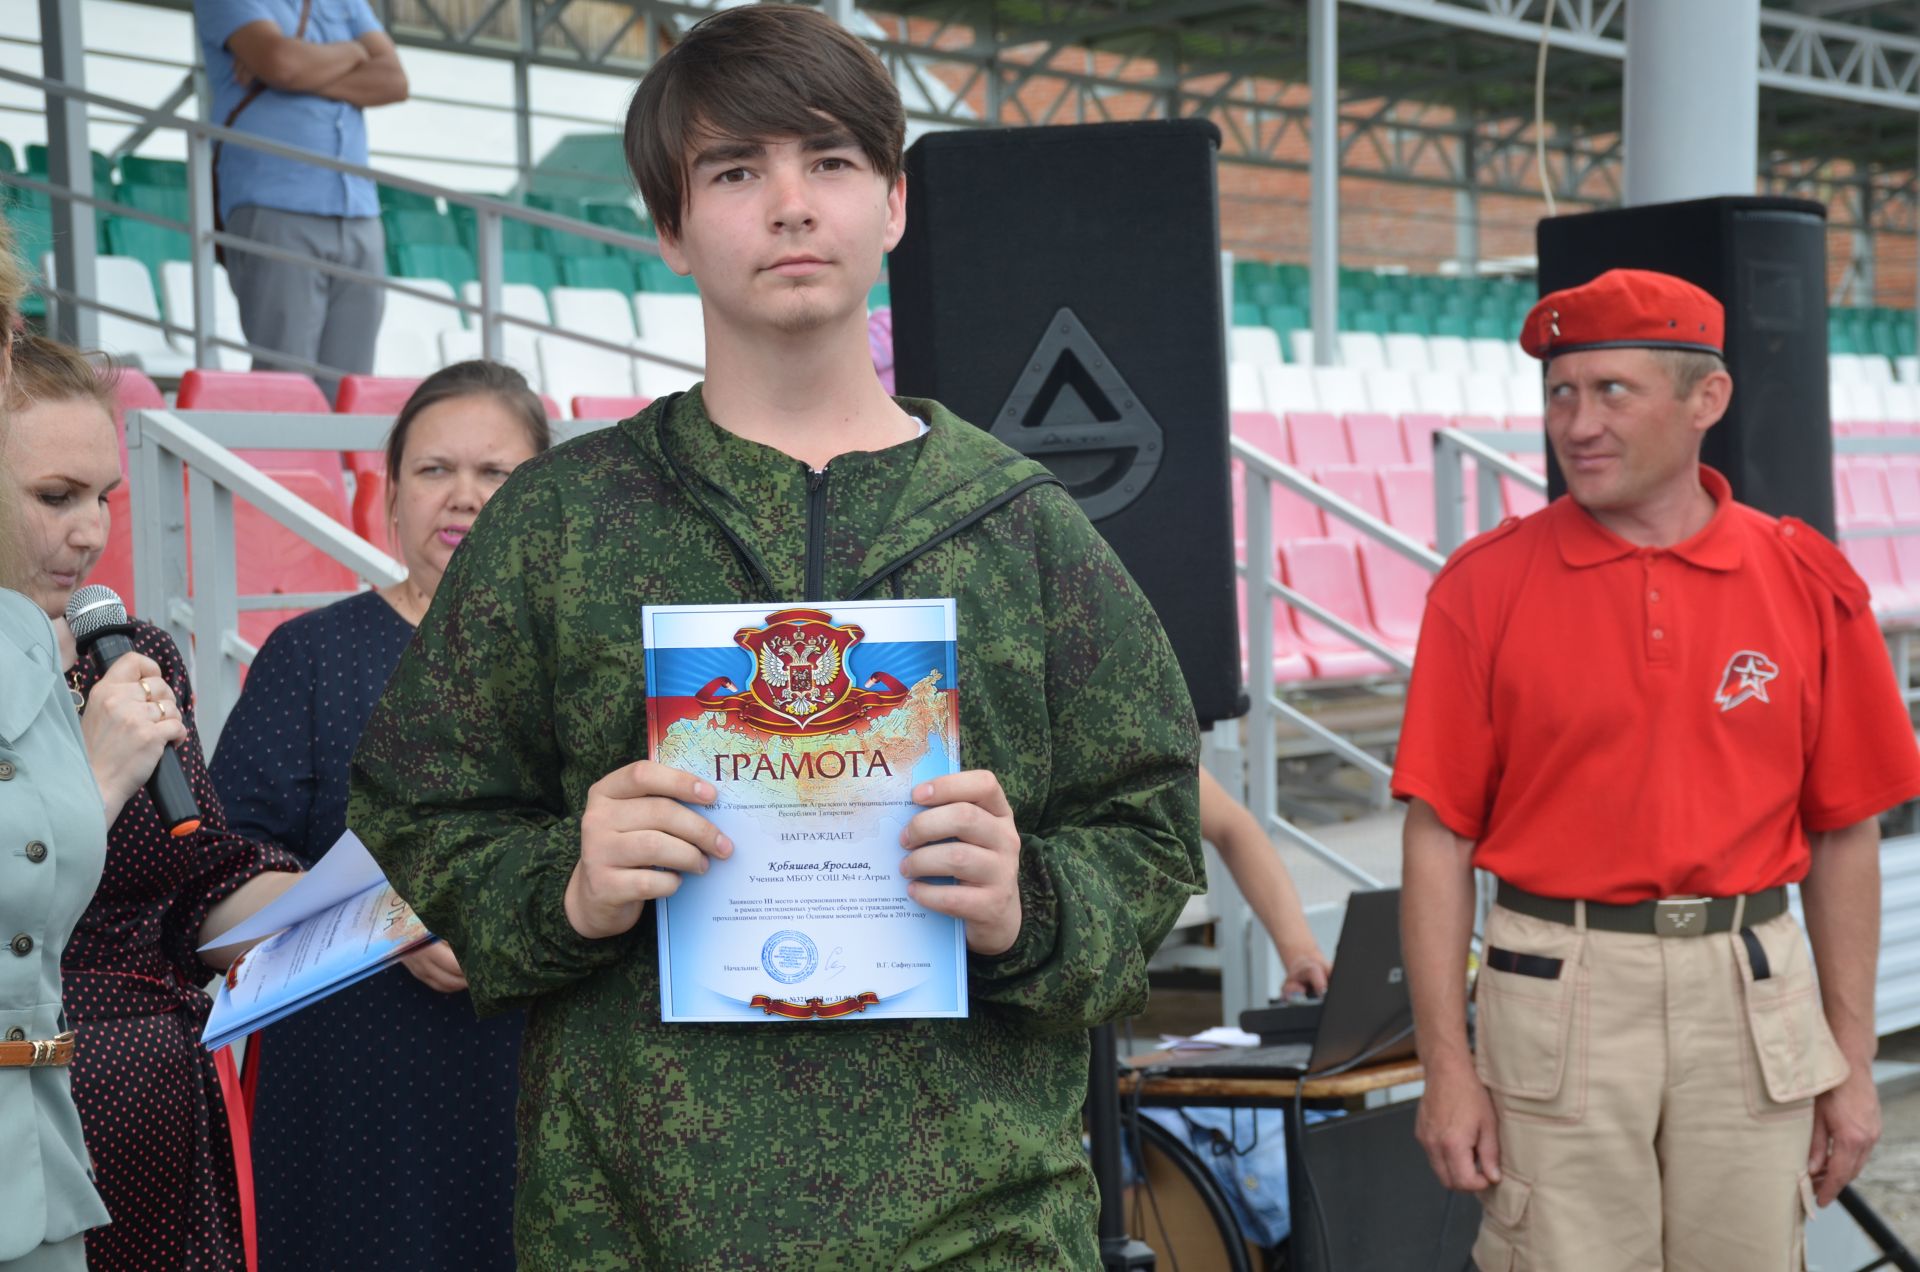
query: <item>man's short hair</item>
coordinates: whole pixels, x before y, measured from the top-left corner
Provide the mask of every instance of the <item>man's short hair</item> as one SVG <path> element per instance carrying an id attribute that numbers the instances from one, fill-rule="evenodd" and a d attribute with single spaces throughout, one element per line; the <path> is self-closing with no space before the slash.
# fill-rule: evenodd
<path id="1" fill-rule="evenodd" d="M 884 64 L 864 43 L 819 11 L 785 3 L 730 8 L 702 19 L 644 75 L 627 114 L 623 140 L 627 162 L 658 229 L 678 237 L 693 156 L 708 141 L 821 140 L 846 133 L 890 186 L 901 170 L 906 118 L 899 94 Z"/>
<path id="2" fill-rule="evenodd" d="M 1703 379 L 1714 372 L 1727 370 L 1727 366 L 1722 356 L 1712 353 L 1687 350 L 1655 349 L 1651 351 L 1666 368 L 1672 380 L 1675 398 L 1688 398 Z"/>

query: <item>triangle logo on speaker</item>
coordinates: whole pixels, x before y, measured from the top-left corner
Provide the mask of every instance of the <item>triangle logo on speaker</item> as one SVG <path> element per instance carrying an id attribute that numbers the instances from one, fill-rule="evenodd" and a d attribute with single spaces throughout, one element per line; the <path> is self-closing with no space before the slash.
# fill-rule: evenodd
<path id="1" fill-rule="evenodd" d="M 1072 309 L 1063 306 L 1050 320 L 990 429 L 994 436 L 1024 454 L 1042 461 L 1064 484 L 1091 520 L 1112 516 L 1138 499 L 1152 482 L 1164 455 L 1164 432 Z"/>

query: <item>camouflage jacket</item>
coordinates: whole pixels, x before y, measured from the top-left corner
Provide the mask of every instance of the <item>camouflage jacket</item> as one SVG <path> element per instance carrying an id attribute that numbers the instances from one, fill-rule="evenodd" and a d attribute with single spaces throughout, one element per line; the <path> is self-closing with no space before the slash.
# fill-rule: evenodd
<path id="1" fill-rule="evenodd" d="M 902 400 L 932 426 L 919 441 L 837 457 L 818 478 L 800 462 L 713 425 L 696 390 L 522 465 L 478 518 L 365 733 L 353 767 L 351 823 L 417 911 L 460 955 L 479 1011 L 530 1007 L 521 1074 L 516 1242 L 523 1268 L 1097 1268 L 1095 1195 L 1079 1139 L 1089 1026 L 1137 1012 L 1147 998 L 1146 961 L 1203 878 L 1197 822 L 1197 730 L 1181 676 L 1156 617 L 1105 543 L 1045 470 L 931 402 Z M 1021 828 L 1022 932 L 1006 955 L 970 960 L 970 1019 L 739 1025 L 661 1024 L 653 912 L 625 937 L 591 941 L 575 933 L 562 912 L 589 786 L 646 753 L 641 604 L 891 597 L 957 597 L 963 763 L 996 772 Z"/>

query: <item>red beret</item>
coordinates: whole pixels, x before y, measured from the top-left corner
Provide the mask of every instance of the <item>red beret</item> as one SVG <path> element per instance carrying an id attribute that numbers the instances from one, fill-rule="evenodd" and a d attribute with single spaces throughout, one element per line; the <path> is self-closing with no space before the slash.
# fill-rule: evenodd
<path id="1" fill-rule="evenodd" d="M 1587 349 L 1634 347 L 1724 353 L 1724 311 L 1720 302 L 1701 288 L 1671 275 L 1640 269 L 1613 269 L 1578 287 L 1553 292 L 1542 298 L 1529 313 L 1519 339 L 1525 352 L 1542 360 Z"/>

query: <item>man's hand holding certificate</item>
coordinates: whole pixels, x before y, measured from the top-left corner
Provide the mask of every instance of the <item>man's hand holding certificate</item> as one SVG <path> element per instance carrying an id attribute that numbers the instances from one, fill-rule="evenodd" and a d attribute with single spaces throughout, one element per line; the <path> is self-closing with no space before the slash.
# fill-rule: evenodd
<path id="1" fill-rule="evenodd" d="M 632 929 L 649 900 L 657 902 L 664 1020 L 744 1020 L 966 1015 L 965 952 L 1004 953 L 1020 931 L 1019 836 L 998 781 L 990 772 L 959 772 L 953 604 L 947 600 L 809 606 L 679 606 L 646 608 L 650 759 L 617 770 L 592 787 L 582 823 L 582 851 L 564 899 L 569 923 L 583 935 L 602 938 Z"/>

